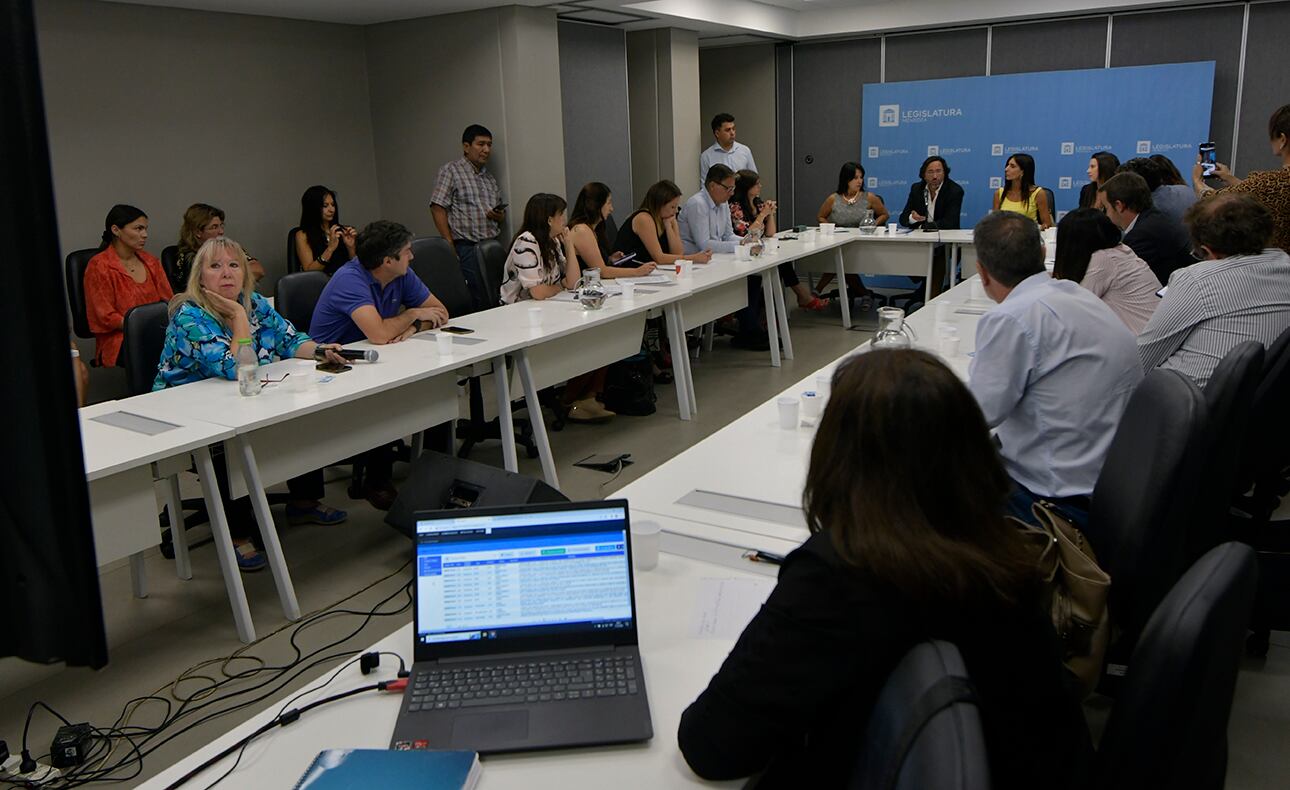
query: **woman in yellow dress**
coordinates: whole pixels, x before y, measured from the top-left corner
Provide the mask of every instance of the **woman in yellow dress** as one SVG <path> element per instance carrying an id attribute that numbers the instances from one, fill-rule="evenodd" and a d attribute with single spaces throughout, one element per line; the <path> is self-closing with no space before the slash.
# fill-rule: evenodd
<path id="1" fill-rule="evenodd" d="M 1046 192 L 1034 184 L 1035 164 L 1032 156 L 1022 153 L 1018 153 L 1009 157 L 1005 166 L 1005 186 L 995 191 L 992 210 L 1010 211 L 1026 215 L 1038 223 L 1045 230 L 1053 226 L 1051 206 L 1049 206 Z"/>

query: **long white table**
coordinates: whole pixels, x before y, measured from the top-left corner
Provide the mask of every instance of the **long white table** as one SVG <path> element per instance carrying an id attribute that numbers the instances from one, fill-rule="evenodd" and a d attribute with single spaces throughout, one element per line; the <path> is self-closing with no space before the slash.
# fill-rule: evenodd
<path id="1" fill-rule="evenodd" d="M 703 689 L 733 645 L 734 638 L 696 636 L 690 613 L 697 603 L 704 578 L 761 578 L 680 556 L 663 554 L 655 570 L 636 573 L 636 596 L 641 653 L 655 736 L 643 744 L 485 757 L 479 788 L 524 788 L 528 790 L 566 790 L 570 788 L 605 788 L 738 787 L 742 782 L 712 783 L 701 781 L 688 770 L 675 742 L 681 712 Z M 289 727 L 273 729 L 247 748 L 238 766 L 224 783 L 231 787 L 266 788 L 291 786 L 320 750 L 330 748 L 387 748 L 400 707 L 398 695 L 371 692 L 311 710 Z M 143 784 L 142 788 L 163 788 L 270 720 L 282 706 L 280 702 Z M 299 699 L 297 705 L 350 688 L 396 677 L 393 659 L 385 657 L 374 674 L 363 677 L 356 666 L 346 670 L 324 690 Z M 411 624 L 367 649 L 395 652 L 412 664 L 412 631 Z M 204 787 L 233 765 L 230 756 L 194 780 L 192 787 Z"/>
<path id="2" fill-rule="evenodd" d="M 836 276 L 844 328 L 851 329 L 850 303 L 845 274 L 892 274 L 925 277 L 925 302 L 931 299 L 933 265 L 935 248 L 940 242 L 940 234 L 936 231 L 903 231 L 893 234 L 882 232 L 863 234 L 853 228 L 836 228 L 832 238 L 820 235 L 814 230 L 808 230 L 804 236 L 817 235 L 820 240 L 843 238 L 844 244 L 835 246 L 833 256 L 816 256 L 803 260 L 802 266 L 806 271 L 831 273 Z"/>

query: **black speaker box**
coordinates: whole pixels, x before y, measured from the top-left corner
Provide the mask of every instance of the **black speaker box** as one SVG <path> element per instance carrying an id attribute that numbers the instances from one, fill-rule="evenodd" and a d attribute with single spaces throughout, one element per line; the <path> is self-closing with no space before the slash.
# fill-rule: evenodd
<path id="1" fill-rule="evenodd" d="M 410 538 L 415 536 L 415 514 L 419 511 L 501 506 L 532 503 L 564 502 L 571 501 L 560 492 L 540 480 L 479 463 L 427 450 L 412 463 L 408 478 L 400 485 L 399 494 L 386 517 L 385 522 Z"/>

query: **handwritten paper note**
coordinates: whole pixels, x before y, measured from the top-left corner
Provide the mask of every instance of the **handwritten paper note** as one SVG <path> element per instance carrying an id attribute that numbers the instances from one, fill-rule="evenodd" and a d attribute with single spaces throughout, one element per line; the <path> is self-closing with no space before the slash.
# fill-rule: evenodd
<path id="1" fill-rule="evenodd" d="M 703 578 L 700 583 L 692 626 L 692 635 L 702 638 L 729 639 L 737 638 L 768 597 L 775 585 L 774 579 L 752 578 Z"/>

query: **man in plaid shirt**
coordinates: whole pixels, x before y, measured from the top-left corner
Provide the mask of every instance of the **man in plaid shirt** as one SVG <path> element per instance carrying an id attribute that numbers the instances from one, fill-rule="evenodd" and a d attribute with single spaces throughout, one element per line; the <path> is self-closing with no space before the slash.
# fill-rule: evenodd
<path id="1" fill-rule="evenodd" d="M 498 236 L 505 212 L 498 180 L 484 168 L 490 156 L 493 141 L 491 132 L 481 125 L 473 124 L 465 129 L 462 138 L 463 156 L 442 166 L 438 172 L 430 201 L 434 222 L 439 234 L 453 245 L 477 309 L 485 309 L 498 303 L 498 293 L 486 294 L 477 249 L 478 242 Z"/>

